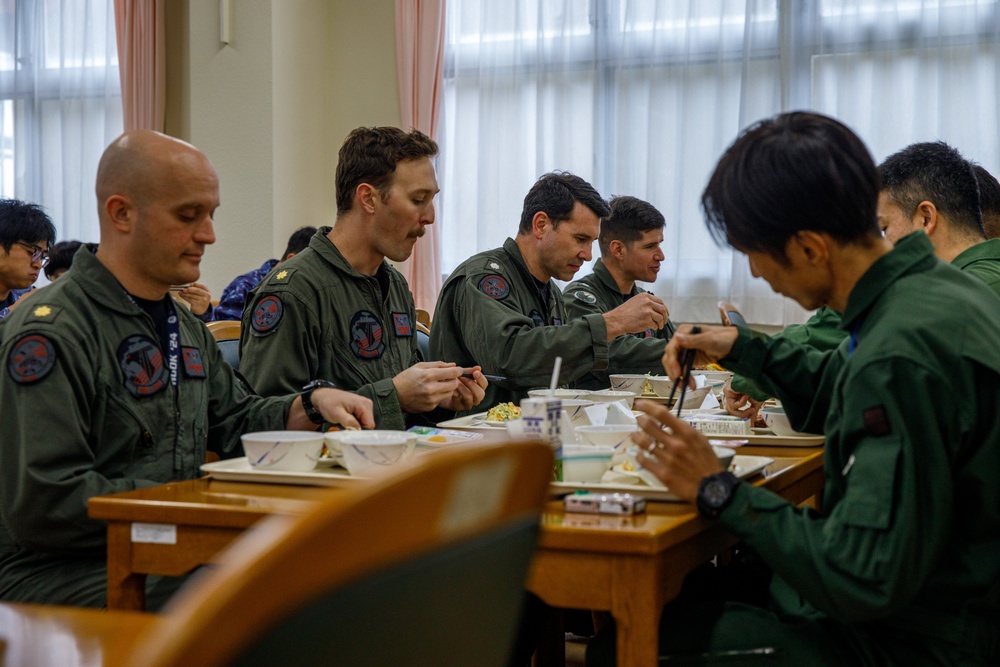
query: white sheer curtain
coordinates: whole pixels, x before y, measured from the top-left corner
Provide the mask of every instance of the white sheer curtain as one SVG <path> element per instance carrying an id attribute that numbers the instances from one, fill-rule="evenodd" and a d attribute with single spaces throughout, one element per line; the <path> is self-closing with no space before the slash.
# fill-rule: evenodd
<path id="1" fill-rule="evenodd" d="M 99 238 L 94 187 L 97 163 L 106 145 L 122 131 L 122 112 L 113 5 L 110 0 L 0 0 L 0 197 L 14 197 L 43 205 L 57 228 L 57 240 L 72 239 L 95 241 Z"/>
<path id="2" fill-rule="evenodd" d="M 808 314 L 750 276 L 743 256 L 715 246 L 705 228 L 698 198 L 713 165 L 743 126 L 784 109 L 813 109 L 842 118 L 864 138 L 877 160 L 914 141 L 944 139 L 991 171 L 1000 172 L 1000 14 L 996 0 L 484 0 L 449 0 L 446 46 L 443 217 L 443 269 L 448 272 L 473 252 L 498 245 L 515 231 L 523 197 L 539 174 L 557 168 L 587 177 L 604 195 L 629 194 L 649 200 L 666 215 L 665 264 L 652 290 L 666 300 L 676 321 L 715 321 L 717 300 L 734 301 L 752 322 L 780 325 L 803 320 Z"/>

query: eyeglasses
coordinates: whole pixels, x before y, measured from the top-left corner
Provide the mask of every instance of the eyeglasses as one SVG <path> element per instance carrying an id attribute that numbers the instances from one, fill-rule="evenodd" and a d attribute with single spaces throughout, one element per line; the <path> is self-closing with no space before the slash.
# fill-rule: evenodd
<path id="1" fill-rule="evenodd" d="M 42 266 L 47 265 L 49 259 L 48 255 L 49 251 L 36 245 L 17 240 L 16 243 L 32 251 L 31 259 L 32 263 L 41 261 Z"/>

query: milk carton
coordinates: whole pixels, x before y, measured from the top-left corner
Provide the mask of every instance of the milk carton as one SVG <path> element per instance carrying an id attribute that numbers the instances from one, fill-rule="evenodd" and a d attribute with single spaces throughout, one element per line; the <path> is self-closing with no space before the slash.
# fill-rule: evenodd
<path id="1" fill-rule="evenodd" d="M 562 443 L 561 424 L 562 404 L 560 399 L 549 397 L 532 397 L 523 399 L 520 402 L 522 426 L 526 435 L 534 435 L 548 442 L 553 447 L 555 455 L 555 464 L 553 477 L 554 481 L 562 481 Z"/>

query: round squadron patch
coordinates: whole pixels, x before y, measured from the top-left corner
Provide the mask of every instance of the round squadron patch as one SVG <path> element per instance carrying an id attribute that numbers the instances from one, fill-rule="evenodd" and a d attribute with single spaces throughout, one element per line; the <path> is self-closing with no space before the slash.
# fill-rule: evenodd
<path id="1" fill-rule="evenodd" d="M 592 305 L 596 303 L 596 298 L 594 294 L 585 290 L 575 290 L 572 295 L 579 300 Z"/>
<path id="2" fill-rule="evenodd" d="M 164 362 L 161 350 L 151 338 L 143 335 L 128 336 L 119 346 L 117 356 L 124 378 L 124 387 L 136 398 L 152 396 L 164 389 L 169 384 L 169 372 Z"/>
<path id="3" fill-rule="evenodd" d="M 350 346 L 356 357 L 367 360 L 380 358 L 385 350 L 385 343 L 383 333 L 383 326 L 375 314 L 365 310 L 360 310 L 352 317 L 349 329 L 351 337 Z"/>
<path id="4" fill-rule="evenodd" d="M 270 333 L 275 329 L 282 319 L 283 313 L 283 304 L 279 297 L 271 294 L 260 299 L 255 306 L 251 319 L 251 326 L 254 332 L 263 335 Z"/>
<path id="5" fill-rule="evenodd" d="M 503 276 L 496 274 L 492 274 L 486 276 L 481 279 L 478 285 L 478 289 L 490 298 L 500 300 L 508 296 L 510 292 L 510 286 Z"/>
<path id="6" fill-rule="evenodd" d="M 55 348 L 48 338 L 40 334 L 30 334 L 23 337 L 15 343 L 10 352 L 8 358 L 7 366 L 10 377 L 18 384 L 30 384 L 38 381 L 46 377 L 54 367 L 56 359 Z"/>
<path id="7" fill-rule="evenodd" d="M 546 322 L 544 318 L 541 313 L 537 310 L 532 310 L 529 315 L 533 322 L 536 327 L 542 327 L 546 326 Z"/>

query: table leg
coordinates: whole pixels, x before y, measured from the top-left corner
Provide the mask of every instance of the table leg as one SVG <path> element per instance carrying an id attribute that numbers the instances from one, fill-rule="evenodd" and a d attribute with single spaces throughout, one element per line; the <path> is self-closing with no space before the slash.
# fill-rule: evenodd
<path id="1" fill-rule="evenodd" d="M 615 620 L 617 641 L 617 667 L 646 667 L 657 664 L 659 643 L 659 622 L 665 600 L 676 595 L 676 582 L 665 588 L 658 589 L 654 582 L 663 580 L 657 576 L 658 566 L 654 559 L 630 559 L 618 564 L 615 574 L 614 595 L 611 612 Z"/>
<path id="2" fill-rule="evenodd" d="M 131 525 L 127 522 L 108 524 L 107 600 L 108 609 L 144 611 L 145 607 L 145 587 L 146 575 L 133 572 L 131 566 L 132 556 Z"/>

